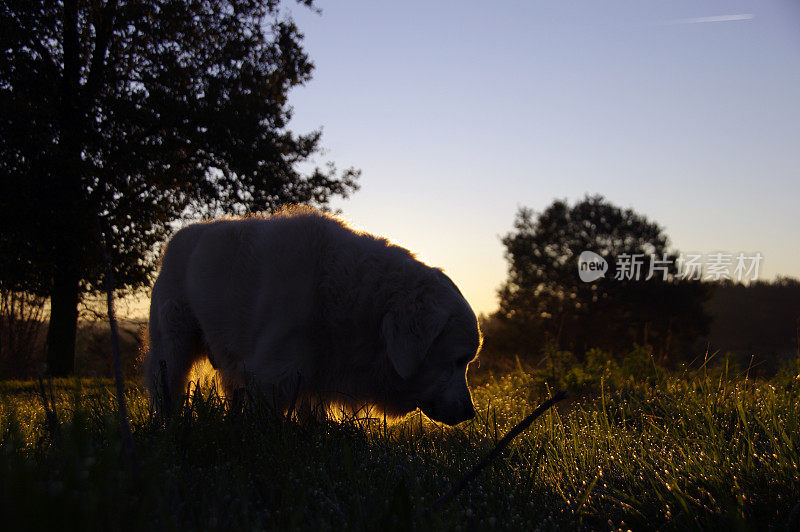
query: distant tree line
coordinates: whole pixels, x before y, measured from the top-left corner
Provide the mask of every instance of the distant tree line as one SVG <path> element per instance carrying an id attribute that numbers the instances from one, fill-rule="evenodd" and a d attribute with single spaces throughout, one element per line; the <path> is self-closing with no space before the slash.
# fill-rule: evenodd
<path id="1" fill-rule="evenodd" d="M 771 356 L 796 350 L 800 304 L 797 281 L 782 278 L 773 283 L 757 282 L 750 285 L 704 282 L 682 278 L 678 270 L 677 251 L 669 249 L 669 240 L 660 226 L 630 209 L 620 209 L 599 196 L 590 196 L 571 206 L 566 201 L 556 201 L 538 215 L 526 208 L 519 209 L 512 231 L 503 238 L 508 266 L 508 278 L 499 290 L 499 310 L 484 320 L 485 351 L 497 355 L 513 355 L 535 360 L 555 351 L 570 351 L 580 358 L 593 347 L 622 356 L 635 345 L 649 347 L 656 361 L 668 365 L 702 356 L 706 350 L 757 351 L 759 355 Z M 591 282 L 581 281 L 578 270 L 578 258 L 588 249 L 609 262 L 607 274 Z M 620 257 L 642 256 L 638 278 L 616 278 Z M 652 265 L 655 274 L 647 279 Z"/>
<path id="2" fill-rule="evenodd" d="M 713 318 L 706 338 L 711 352 L 730 353 L 743 365 L 749 363 L 749 358 L 755 354 L 758 364 L 766 364 L 771 370 L 782 360 L 794 356 L 800 357 L 800 279 L 780 277 L 771 282 L 759 281 L 747 285 L 726 281 L 716 284 L 713 295 L 706 306 L 707 311 Z"/>

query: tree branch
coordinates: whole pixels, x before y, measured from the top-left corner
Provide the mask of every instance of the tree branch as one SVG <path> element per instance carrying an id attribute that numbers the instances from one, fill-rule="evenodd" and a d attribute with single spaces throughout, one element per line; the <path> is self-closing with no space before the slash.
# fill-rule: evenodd
<path id="1" fill-rule="evenodd" d="M 106 56 L 112 33 L 113 33 L 114 21 L 117 9 L 117 0 L 110 0 L 106 5 L 96 11 L 96 16 L 92 23 L 95 30 L 96 39 L 90 64 L 87 82 L 84 89 L 82 98 L 87 109 L 91 107 L 91 103 L 97 95 L 104 77 L 106 62 Z"/>
<path id="2" fill-rule="evenodd" d="M 63 58 L 64 64 L 62 76 L 62 83 L 61 106 L 63 125 L 70 125 L 74 118 L 75 108 L 76 103 L 75 98 L 78 90 L 79 76 L 79 54 L 78 31 L 77 27 L 78 21 L 77 0 L 65 0 L 62 15 L 63 37 Z"/>

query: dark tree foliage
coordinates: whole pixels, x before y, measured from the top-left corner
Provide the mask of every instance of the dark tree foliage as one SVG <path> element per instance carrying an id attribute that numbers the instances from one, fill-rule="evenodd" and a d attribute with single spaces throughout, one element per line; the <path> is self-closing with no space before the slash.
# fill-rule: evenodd
<path id="1" fill-rule="evenodd" d="M 147 285 L 154 270 L 158 243 L 163 241 L 176 217 L 270 211 L 283 204 L 296 202 L 324 206 L 332 196 L 346 196 L 356 188 L 357 170 L 336 171 L 332 164 L 303 174 L 298 166 L 312 162 L 320 150 L 320 131 L 299 135 L 286 129 L 293 110 L 287 103 L 288 90 L 309 81 L 313 66 L 301 45 L 302 34 L 274 0 L 205 0 L 53 1 L 20 0 L 0 2 L 0 242 L 0 275 L 4 287 L 47 295 L 52 300 L 47 362 L 54 375 L 72 372 L 78 303 L 84 293 L 100 290 L 103 277 L 101 241 L 109 241 L 118 288 L 129 289 Z"/>
<path id="2" fill-rule="evenodd" d="M 752 356 L 757 356 L 757 366 L 751 369 L 753 373 L 768 374 L 787 358 L 800 357 L 800 280 L 789 277 L 779 277 L 772 281 L 755 281 L 746 285 L 727 280 L 716 283 L 713 295 L 706 306 L 713 318 L 708 335 L 708 340 L 712 351 L 717 351 L 722 355 L 729 353 L 746 369 L 750 363 Z"/>
<path id="3" fill-rule="evenodd" d="M 496 317 L 501 322 L 502 338 L 498 343 L 503 350 L 537 355 L 545 348 L 571 350 L 580 355 L 593 346 L 621 354 L 635 343 L 654 346 L 659 355 L 665 358 L 685 348 L 708 328 L 708 320 L 703 311 L 703 303 L 708 296 L 706 287 L 698 282 L 678 281 L 675 263 L 669 266 L 666 281 L 657 269 L 650 280 L 645 280 L 650 271 L 650 258 L 654 255 L 661 260 L 672 261 L 677 257 L 668 251 L 668 239 L 660 227 L 633 211 L 621 209 L 594 195 L 570 207 L 565 201 L 556 201 L 537 216 L 527 208 L 519 209 L 513 231 L 502 238 L 509 267 L 509 278 L 499 290 L 500 308 Z M 609 261 L 609 273 L 594 282 L 582 282 L 578 273 L 578 258 L 584 250 L 592 251 Z M 643 254 L 640 279 L 615 279 L 616 259 L 625 254 Z"/>

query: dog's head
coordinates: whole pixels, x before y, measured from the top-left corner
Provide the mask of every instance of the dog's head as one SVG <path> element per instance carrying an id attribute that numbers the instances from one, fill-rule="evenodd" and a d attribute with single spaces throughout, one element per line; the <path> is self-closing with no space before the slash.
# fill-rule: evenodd
<path id="1" fill-rule="evenodd" d="M 413 300 L 397 305 L 387 313 L 382 322 L 381 331 L 386 347 L 386 355 L 399 381 L 396 389 L 400 392 L 407 407 L 398 410 L 411 410 L 418 407 L 431 419 L 453 426 L 474 417 L 475 411 L 466 377 L 468 366 L 476 357 L 481 345 L 481 336 L 475 315 L 463 296 L 450 279 L 440 272 L 434 289 L 416 295 Z"/>

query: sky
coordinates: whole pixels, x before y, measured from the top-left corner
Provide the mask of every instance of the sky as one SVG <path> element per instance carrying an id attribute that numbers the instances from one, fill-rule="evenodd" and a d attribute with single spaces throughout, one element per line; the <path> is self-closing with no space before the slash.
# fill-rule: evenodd
<path id="1" fill-rule="evenodd" d="M 289 9 L 305 37 L 305 47 L 316 67 L 312 81 L 289 95 L 294 114 L 290 128 L 299 133 L 322 127 L 325 152 L 319 161 L 333 160 L 342 168 L 353 166 L 362 169 L 361 189 L 350 198 L 332 203 L 353 226 L 392 239 L 448 273 L 477 312 L 491 313 L 497 306 L 496 291 L 508 274 L 500 237 L 510 231 L 518 207 L 525 206 L 540 212 L 557 198 L 576 202 L 588 194 L 600 194 L 619 207 L 631 207 L 662 226 L 676 249 L 686 252 L 762 253 L 761 278 L 800 273 L 800 3 L 787 0 L 727 1 L 575 0 L 408 2 L 320 0 L 321 16 L 297 5 Z"/>

